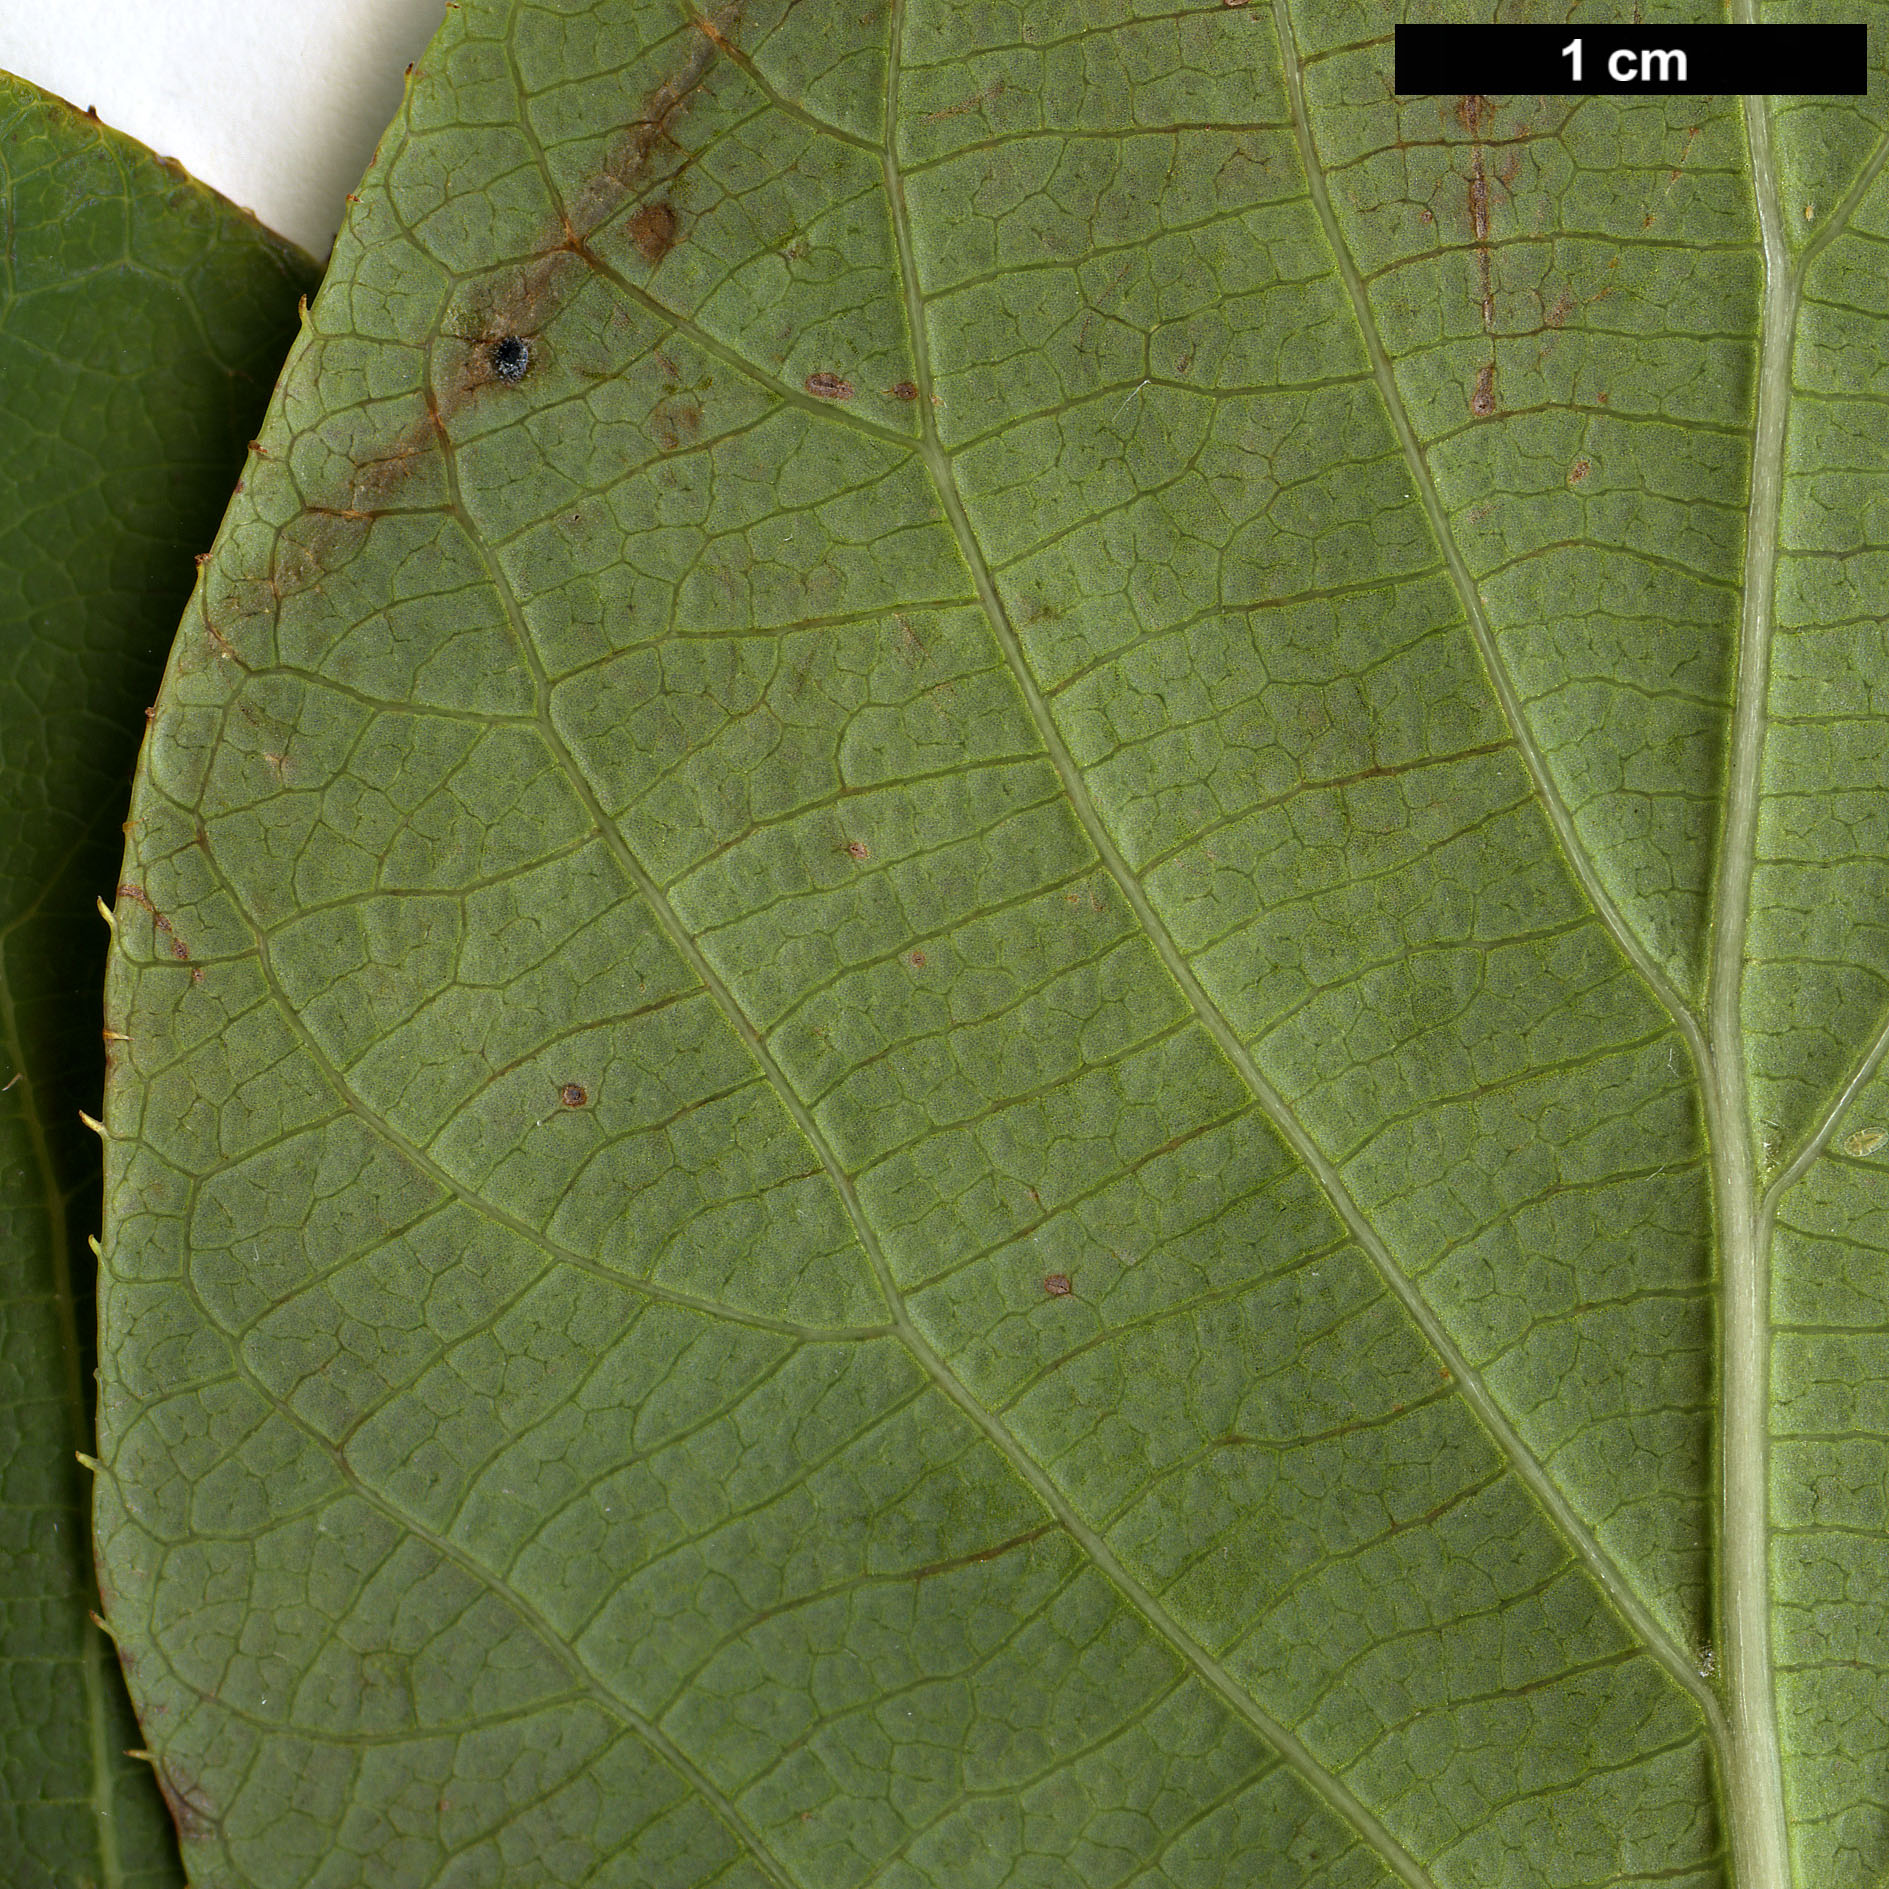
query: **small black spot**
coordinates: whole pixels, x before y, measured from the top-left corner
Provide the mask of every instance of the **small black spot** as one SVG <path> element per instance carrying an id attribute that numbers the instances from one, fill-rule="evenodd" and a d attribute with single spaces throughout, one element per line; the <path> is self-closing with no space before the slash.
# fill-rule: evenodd
<path id="1" fill-rule="evenodd" d="M 516 336 L 505 336 L 492 344 L 490 354 L 492 369 L 497 377 L 505 382 L 515 384 L 523 378 L 530 364 L 530 346 L 524 339 Z"/>

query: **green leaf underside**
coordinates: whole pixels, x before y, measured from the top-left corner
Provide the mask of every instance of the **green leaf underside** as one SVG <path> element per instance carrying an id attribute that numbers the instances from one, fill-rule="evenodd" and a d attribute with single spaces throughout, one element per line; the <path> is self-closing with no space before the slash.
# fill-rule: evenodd
<path id="1" fill-rule="evenodd" d="M 0 73 L 0 762 L 0 1083 L 0 1633 L 0 1852 L 9 1889 L 181 1883 L 175 1843 L 150 1771 L 123 1754 L 140 1741 L 109 1646 L 87 1620 L 97 1602 L 88 1543 L 89 1487 L 73 1453 L 91 1447 L 91 1235 L 99 1221 L 98 1147 L 76 1113 L 97 1108 L 103 1065 L 98 1004 L 107 937 L 95 901 L 112 883 L 138 736 L 193 576 L 192 556 L 208 543 L 295 327 L 295 299 L 317 279 L 312 263 L 152 153 L 26 83 Z"/>
<path id="2" fill-rule="evenodd" d="M 1025 1885 L 1706 1885 L 1868 1885 L 1885 1869 L 1885 1295 L 1876 1071 L 1885 1020 L 1884 266 L 1889 219 L 1880 106 L 1711 100 L 1392 100 L 1381 7 L 957 6 L 483 4 L 452 10 L 364 187 L 180 635 L 137 785 L 108 1009 L 129 1040 L 109 1087 L 99 1531 L 112 1611 L 199 1884 Z"/>

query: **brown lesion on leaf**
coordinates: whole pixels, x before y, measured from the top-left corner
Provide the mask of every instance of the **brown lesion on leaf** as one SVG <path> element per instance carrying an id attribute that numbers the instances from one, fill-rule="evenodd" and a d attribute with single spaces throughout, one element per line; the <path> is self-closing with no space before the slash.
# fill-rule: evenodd
<path id="1" fill-rule="evenodd" d="M 1055 1522 L 1048 1522 L 985 1549 L 949 1559 L 926 1564 L 908 1571 L 903 1578 L 918 1583 L 945 1573 L 998 1560 L 1058 1530 L 1062 1524 Z"/>
<path id="2" fill-rule="evenodd" d="M 233 646 L 206 613 L 201 622 L 207 639 L 214 645 L 218 660 L 235 662 L 238 667 L 246 668 Z"/>
<path id="3" fill-rule="evenodd" d="M 1603 283 L 1602 287 L 1586 298 L 1591 305 L 1608 299 L 1618 292 L 1618 279 Z M 1609 260 L 1607 268 L 1610 272 L 1619 270 L 1620 258 L 1616 255 Z"/>
<path id="4" fill-rule="evenodd" d="M 654 268 L 675 246 L 679 239 L 679 221 L 673 206 L 664 200 L 642 205 L 631 218 L 627 227 L 630 238 L 645 262 Z"/>
<path id="5" fill-rule="evenodd" d="M 1592 469 L 1591 462 L 1587 457 L 1583 456 L 1576 459 L 1568 472 L 1567 481 L 1570 487 L 1576 487 L 1587 479 Z"/>
<path id="6" fill-rule="evenodd" d="M 1680 180 L 1692 155 L 1695 143 L 1701 132 L 1701 126 L 1694 125 L 1687 128 L 1685 134 L 1686 142 L 1675 165 L 1670 169 L 1667 178 L 1643 218 L 1642 228 L 1651 228 L 1663 200 Z M 1814 212 L 1807 205 L 1804 215 L 1808 221 Z"/>
<path id="7" fill-rule="evenodd" d="M 118 899 L 128 901 L 142 908 L 150 917 L 154 934 L 163 938 L 173 959 L 182 963 L 190 962 L 190 953 L 186 944 L 176 933 L 171 921 L 156 906 L 143 887 L 131 882 L 122 882 L 115 888 Z M 193 970 L 193 981 L 201 982 L 201 970 Z"/>
<path id="8" fill-rule="evenodd" d="M 1470 399 L 1471 412 L 1478 418 L 1489 418 L 1498 411 L 1495 389 L 1496 364 L 1492 358 L 1480 367 Z"/>
<path id="9" fill-rule="evenodd" d="M 505 279 L 479 284 L 468 295 L 457 330 L 441 332 L 435 342 L 435 370 L 423 392 L 423 406 L 390 442 L 353 461 L 346 492 L 305 498 L 298 516 L 277 536 L 273 566 L 263 581 L 273 601 L 313 589 L 362 551 L 377 520 L 397 510 L 425 469 L 437 465 L 442 451 L 451 445 L 451 421 L 475 399 L 511 394 L 520 376 L 504 372 L 497 348 L 506 339 L 523 339 L 535 355 L 540 331 L 587 270 L 577 255 L 561 245 Z"/>
<path id="10" fill-rule="evenodd" d="M 465 406 L 495 389 L 510 397 L 525 375 L 517 360 L 531 366 L 542 365 L 545 328 L 588 276 L 596 261 L 584 246 L 582 237 L 565 221 L 557 238 L 524 269 L 485 279 L 469 288 L 458 309 L 455 327 L 439 335 L 441 352 L 431 397 L 430 427 L 409 429 L 400 446 L 419 447 L 450 438 L 450 423 Z"/>
<path id="11" fill-rule="evenodd" d="M 682 394 L 672 394 L 657 403 L 651 410 L 650 423 L 652 435 L 662 450 L 670 453 L 699 436 L 703 421 L 703 409 L 698 399 Z"/>
<path id="12" fill-rule="evenodd" d="M 603 267 L 589 240 L 633 193 L 648 188 L 646 174 L 718 56 L 732 49 L 730 36 L 742 10 L 736 3 L 695 20 L 685 35 L 682 57 L 650 93 L 590 183 L 569 206 L 560 206 L 539 252 L 521 267 L 496 273 L 462 291 L 448 326 L 434 332 L 423 408 L 390 440 L 365 445 L 345 476 L 345 488 L 301 494 L 298 512 L 276 534 L 264 568 L 238 569 L 235 556 L 222 556 L 216 616 L 226 623 L 250 617 L 272 618 L 288 596 L 315 589 L 363 549 L 377 519 L 406 505 L 424 470 L 452 448 L 455 418 L 473 401 L 513 396 L 522 377 L 500 347 L 508 343 L 536 368 L 544 357 L 544 331 L 582 285 Z M 652 267 L 683 237 L 681 218 L 669 200 L 651 200 L 638 208 L 628 224 L 629 238 Z M 678 400 L 655 423 L 678 445 L 701 425 L 700 404 Z M 204 626 L 217 657 L 237 658 L 205 601 Z M 317 376 L 325 336 L 315 330 L 297 369 Z M 282 454 L 254 440 L 248 449 L 259 463 Z"/>
<path id="13" fill-rule="evenodd" d="M 212 1802 L 201 1783 L 184 1771 L 174 1759 L 159 1757 L 142 1750 L 132 1750 L 127 1755 L 149 1761 L 181 1841 L 205 1840 L 217 1834 L 218 1821 Z"/>
<path id="14" fill-rule="evenodd" d="M 640 187 L 660 147 L 672 141 L 673 122 L 685 112 L 719 53 L 732 50 L 731 36 L 742 11 L 738 3 L 726 6 L 713 15 L 695 17 L 682 61 L 646 97 L 641 111 L 618 138 L 596 179 L 572 206 L 572 221 L 587 232 L 594 229 L 625 193 Z"/>
<path id="15" fill-rule="evenodd" d="M 1471 139 L 1471 167 L 1467 185 L 1468 215 L 1476 253 L 1482 317 L 1485 332 L 1495 330 L 1491 274 L 1489 183 L 1486 168 L 1482 128 L 1490 109 L 1490 101 L 1480 95 L 1467 95 L 1458 102 L 1457 115 Z"/>
<path id="16" fill-rule="evenodd" d="M 978 111 L 985 111 L 1005 93 L 1005 81 L 1000 78 L 987 88 L 971 95 L 957 104 L 936 110 L 925 115 L 924 123 L 932 123 Z"/>
<path id="17" fill-rule="evenodd" d="M 902 611 L 894 614 L 896 628 L 895 649 L 908 667 L 916 669 L 927 665 L 931 659 L 931 648 Z"/>
<path id="18" fill-rule="evenodd" d="M 387 453 L 355 463 L 350 506 L 340 508 L 341 516 L 357 519 L 373 519 L 389 510 L 412 479 L 422 459 L 430 450 L 430 443 L 404 434 Z M 424 431 L 432 434 L 430 424 Z"/>

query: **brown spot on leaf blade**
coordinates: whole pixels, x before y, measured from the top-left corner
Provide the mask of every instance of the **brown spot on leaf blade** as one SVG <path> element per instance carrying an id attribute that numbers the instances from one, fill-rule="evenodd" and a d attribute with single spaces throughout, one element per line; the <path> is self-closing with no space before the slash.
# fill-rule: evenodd
<path id="1" fill-rule="evenodd" d="M 182 939 L 177 936 L 171 922 L 156 906 L 142 887 L 126 882 L 117 886 L 117 895 L 141 907 L 150 917 L 154 932 L 164 937 L 171 955 L 180 962 L 188 962 L 191 954 Z"/>
<path id="2" fill-rule="evenodd" d="M 676 244 L 679 238 L 679 222 L 673 207 L 665 201 L 643 205 L 632 217 L 627 227 L 629 236 L 644 261 L 653 267 L 660 262 Z"/>
<path id="3" fill-rule="evenodd" d="M 128 1755 L 144 1756 L 151 1763 L 155 1776 L 180 1838 L 184 1840 L 201 1840 L 215 1834 L 216 1822 L 212 1808 L 200 1785 L 177 1769 L 172 1761 L 153 1757 L 148 1753 L 133 1753 Z"/>
<path id="4" fill-rule="evenodd" d="M 1479 418 L 1491 417 L 1497 410 L 1495 387 L 1495 363 L 1489 360 L 1480 368 L 1470 402 L 1472 413 Z"/>
<path id="5" fill-rule="evenodd" d="M 852 400 L 855 391 L 853 385 L 838 374 L 825 371 L 818 371 L 807 376 L 804 384 L 807 392 L 817 398 L 839 401 Z"/>
<path id="6" fill-rule="evenodd" d="M 1036 1541 L 1061 1526 L 1051 1521 L 980 1551 L 923 1565 L 912 1570 L 903 1577 L 914 1582 L 921 1582 L 939 1575 L 982 1563 L 992 1562 Z M 812 1813 L 802 1813 L 803 1821 Z"/>
<path id="7" fill-rule="evenodd" d="M 697 401 L 680 395 L 658 402 L 651 412 L 650 421 L 653 436 L 664 451 L 673 451 L 699 434 L 703 417 L 702 407 Z"/>
<path id="8" fill-rule="evenodd" d="M 605 168 L 606 178 L 623 188 L 634 184 L 649 164 L 659 146 L 669 137 L 671 122 L 681 112 L 706 75 L 718 52 L 729 47 L 728 35 L 740 17 L 739 5 L 725 7 L 716 18 L 697 18 L 684 58 L 646 98 L 642 113 L 619 142 Z"/>
<path id="9" fill-rule="evenodd" d="M 1471 168 L 1467 189 L 1468 210 L 1472 236 L 1476 249 L 1482 319 L 1485 331 L 1494 332 L 1494 314 L 1491 276 L 1489 195 L 1481 128 L 1490 101 L 1478 95 L 1469 95 L 1459 102 L 1457 115 L 1471 137 Z"/>
<path id="10" fill-rule="evenodd" d="M 979 92 L 955 105 L 937 110 L 927 114 L 924 122 L 931 123 L 986 108 L 1004 93 L 1005 87 L 1004 81 L 999 79 L 986 91 Z"/>

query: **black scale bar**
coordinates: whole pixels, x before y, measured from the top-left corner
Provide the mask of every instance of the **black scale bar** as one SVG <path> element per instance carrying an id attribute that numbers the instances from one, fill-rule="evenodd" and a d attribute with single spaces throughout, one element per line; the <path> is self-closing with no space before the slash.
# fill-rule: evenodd
<path id="1" fill-rule="evenodd" d="M 1398 25 L 1395 29 L 1395 93 L 1403 95 L 1759 94 L 1773 96 L 1864 96 L 1868 93 L 1867 31 L 1864 25 L 1647 26 L 1568 23 L 1562 26 Z"/>

